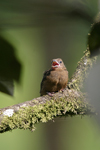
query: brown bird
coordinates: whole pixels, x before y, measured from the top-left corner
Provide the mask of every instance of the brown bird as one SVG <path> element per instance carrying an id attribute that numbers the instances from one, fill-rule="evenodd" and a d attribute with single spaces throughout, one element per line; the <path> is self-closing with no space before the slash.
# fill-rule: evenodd
<path id="1" fill-rule="evenodd" d="M 63 59 L 58 58 L 57 59 L 53 59 L 52 62 L 51 69 L 47 71 L 44 72 L 43 79 L 42 79 L 40 92 L 41 96 L 44 95 L 48 94 L 49 96 L 53 96 L 52 94 L 59 91 L 63 91 L 65 88 L 67 84 L 68 80 L 68 72 L 62 60 Z"/>

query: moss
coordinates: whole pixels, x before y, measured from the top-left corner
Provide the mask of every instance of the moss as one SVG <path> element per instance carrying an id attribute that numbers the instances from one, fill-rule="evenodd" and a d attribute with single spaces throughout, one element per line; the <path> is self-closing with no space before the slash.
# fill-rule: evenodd
<path id="1" fill-rule="evenodd" d="M 4 117 L 1 123 L 0 128 L 0 132 L 2 132 L 18 128 L 20 129 L 24 129 L 24 130 L 28 129 L 32 131 L 36 128 L 35 127 L 34 125 L 40 122 L 42 122 L 43 123 L 53 119 L 57 116 L 64 116 L 71 115 L 84 114 L 88 111 L 87 110 L 91 112 L 91 107 L 87 106 L 89 105 L 84 105 L 84 102 L 82 101 L 82 97 L 77 98 L 73 97 L 72 93 L 69 93 L 69 97 L 71 94 L 70 101 L 69 101 L 65 98 L 53 99 L 49 101 L 44 104 L 36 105 L 32 107 L 22 107 L 19 111 L 18 113 L 14 113 L 12 117 L 10 117 L 4 116 Z"/>

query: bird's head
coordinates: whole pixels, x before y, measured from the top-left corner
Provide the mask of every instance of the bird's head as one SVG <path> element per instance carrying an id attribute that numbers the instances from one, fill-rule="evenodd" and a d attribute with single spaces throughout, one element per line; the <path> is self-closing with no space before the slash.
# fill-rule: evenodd
<path id="1" fill-rule="evenodd" d="M 51 61 L 52 65 L 51 66 L 53 70 L 56 69 L 60 69 L 64 68 L 62 69 L 66 68 L 62 60 L 63 59 L 58 58 L 56 59 L 54 59 Z"/>

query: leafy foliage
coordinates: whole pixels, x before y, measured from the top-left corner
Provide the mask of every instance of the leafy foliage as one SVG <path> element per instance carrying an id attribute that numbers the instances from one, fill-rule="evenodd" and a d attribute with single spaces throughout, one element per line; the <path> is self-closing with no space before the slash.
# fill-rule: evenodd
<path id="1" fill-rule="evenodd" d="M 14 88 L 13 84 L 13 80 L 19 81 L 21 68 L 21 65 L 17 59 L 15 55 L 14 48 L 10 43 L 0 36 L 0 91 L 10 95 L 13 95 Z"/>

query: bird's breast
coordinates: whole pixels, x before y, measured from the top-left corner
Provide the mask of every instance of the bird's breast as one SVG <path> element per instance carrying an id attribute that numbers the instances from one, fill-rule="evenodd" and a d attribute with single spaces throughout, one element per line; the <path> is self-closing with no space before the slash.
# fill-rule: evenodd
<path id="1" fill-rule="evenodd" d="M 61 84 L 65 84 L 65 83 L 68 79 L 68 72 L 66 71 L 61 71 L 63 70 L 59 71 L 51 71 L 50 75 L 46 77 L 48 78 L 47 79 L 53 83 Z"/>
<path id="2" fill-rule="evenodd" d="M 55 83 L 59 82 L 59 75 L 55 72 L 51 72 L 49 76 L 47 76 L 48 83 L 49 82 Z"/>

